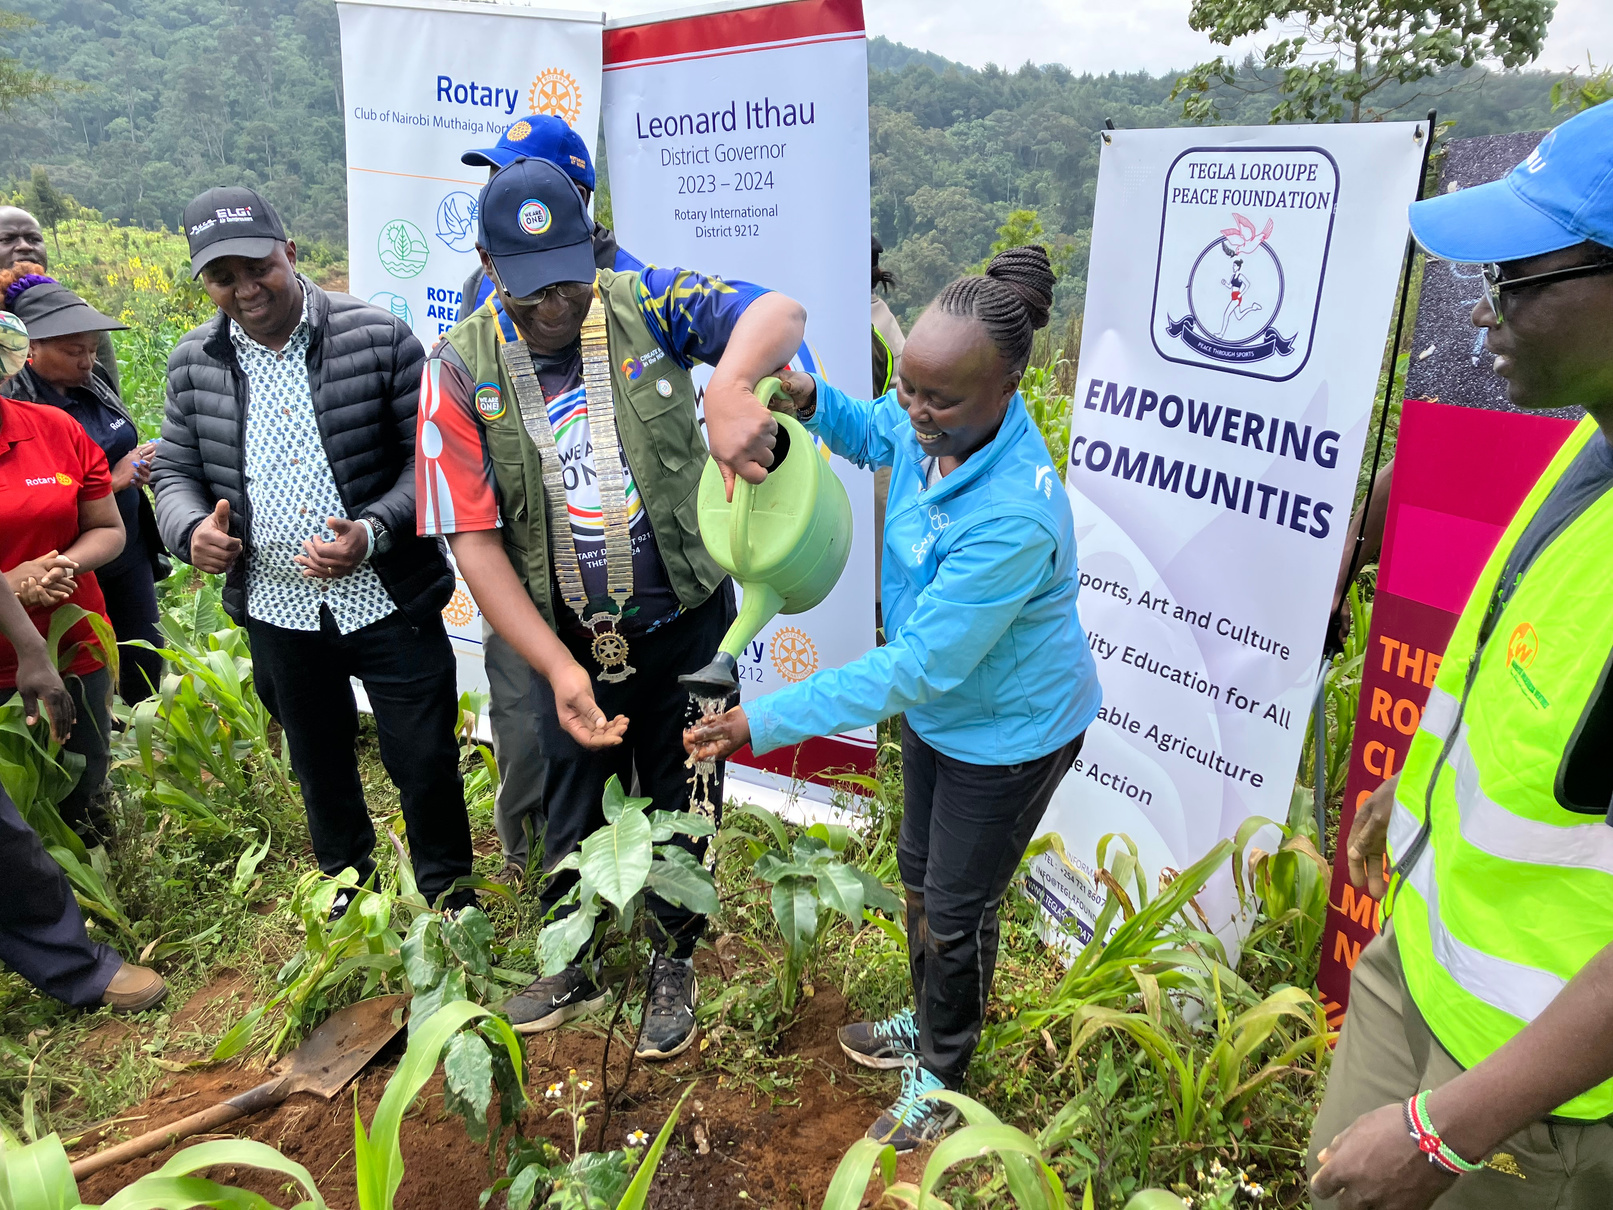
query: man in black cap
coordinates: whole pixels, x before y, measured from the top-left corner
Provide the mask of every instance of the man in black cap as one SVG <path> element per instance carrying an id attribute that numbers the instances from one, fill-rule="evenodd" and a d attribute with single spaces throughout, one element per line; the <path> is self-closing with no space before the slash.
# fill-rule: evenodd
<path id="1" fill-rule="evenodd" d="M 194 268 L 221 314 L 182 337 L 169 359 L 167 414 L 154 474 L 159 528 L 171 550 L 205 572 L 225 574 L 224 609 L 250 632 L 257 692 L 283 728 L 305 803 L 315 855 L 327 875 L 352 867 L 365 882 L 374 870 L 374 833 L 354 754 L 359 723 L 350 678 L 362 680 L 376 720 L 383 763 L 398 788 L 419 888 L 433 901 L 446 894 L 449 909 L 474 902 L 474 892 L 452 886 L 471 873 L 471 840 L 458 767 L 456 666 L 440 614 L 454 587 L 439 541 L 415 536 L 413 423 L 423 349 L 402 321 L 347 294 L 328 294 L 296 271 L 296 251 L 273 208 L 250 188 L 210 189 L 187 206 L 183 218 Z M 343 891 L 331 911 L 338 916 L 351 900 Z"/>
<path id="2" fill-rule="evenodd" d="M 550 872 L 604 821 L 600 796 L 610 775 L 628 785 L 633 770 L 657 810 L 690 809 L 690 780 L 680 735 L 691 705 L 677 678 L 708 663 L 733 615 L 732 587 L 700 539 L 693 502 L 706 457 L 689 369 L 698 360 L 715 368 L 704 398 L 710 446 L 729 478 L 765 479 L 777 425 L 752 392 L 756 382 L 789 361 L 804 336 L 805 310 L 783 295 L 678 269 L 595 270 L 591 222 L 571 180 L 547 160 L 520 158 L 497 172 L 480 194 L 478 247 L 498 294 L 448 333 L 427 362 L 421 388 L 417 470 L 420 532 L 448 535 L 457 563 L 491 626 L 538 673 L 540 741 L 552 759 L 545 776 L 545 871 Z M 661 1060 L 683 1052 L 695 1038 L 692 953 L 705 917 L 652 897 L 651 910 L 660 927 L 638 1055 Z M 513 997 L 503 1009 L 523 1033 L 549 1029 L 603 1002 L 594 971 L 574 965 Z M 555 907 L 576 877 L 562 872 L 543 887 L 543 905 Z M 720 770 L 707 799 L 721 804 Z"/>

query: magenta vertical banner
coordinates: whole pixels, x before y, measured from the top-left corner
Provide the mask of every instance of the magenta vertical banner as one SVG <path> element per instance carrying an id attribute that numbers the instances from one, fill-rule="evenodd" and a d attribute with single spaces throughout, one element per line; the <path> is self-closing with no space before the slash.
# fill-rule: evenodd
<path id="1" fill-rule="evenodd" d="M 1339 1027 L 1347 1004 L 1350 974 L 1363 946 L 1382 927 L 1378 902 L 1349 884 L 1344 842 L 1360 802 L 1400 768 L 1458 616 L 1510 518 L 1574 426 L 1574 421 L 1410 400 L 1403 407 L 1377 587 L 1364 664 L 1359 704 L 1343 806 L 1318 983 L 1331 1028 Z"/>

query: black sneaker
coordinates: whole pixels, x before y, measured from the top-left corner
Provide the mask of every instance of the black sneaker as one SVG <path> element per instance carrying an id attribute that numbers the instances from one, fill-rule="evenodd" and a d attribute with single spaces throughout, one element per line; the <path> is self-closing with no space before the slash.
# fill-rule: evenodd
<path id="1" fill-rule="evenodd" d="M 327 917 L 327 924 L 334 924 L 341 920 L 352 905 L 356 898 L 352 891 L 345 889 L 338 892 L 333 901 Z"/>
<path id="2" fill-rule="evenodd" d="M 583 968 L 572 964 L 556 975 L 537 979 L 502 1005 L 502 1010 L 518 1033 L 529 1034 L 553 1029 L 576 1017 L 601 1007 L 608 997 Z"/>
<path id="3" fill-rule="evenodd" d="M 882 1021 L 855 1023 L 838 1029 L 838 1039 L 843 1052 L 854 1061 L 866 1067 L 882 1070 L 901 1068 L 917 1061 L 918 1030 L 913 1010 L 906 1009 Z"/>
<path id="4" fill-rule="evenodd" d="M 925 1094 L 946 1089 L 942 1081 L 917 1063 L 904 1065 L 901 1093 L 891 1107 L 883 1112 L 867 1132 L 867 1137 L 891 1145 L 900 1153 L 937 1141 L 958 1121 L 960 1111 L 946 1103 L 930 1098 Z"/>
<path id="5" fill-rule="evenodd" d="M 697 999 L 697 980 L 692 965 L 658 954 L 653 957 L 649 974 L 649 993 L 643 1030 L 634 1054 L 645 1060 L 666 1060 L 683 1053 L 694 1041 L 697 1034 L 694 1010 Z"/>

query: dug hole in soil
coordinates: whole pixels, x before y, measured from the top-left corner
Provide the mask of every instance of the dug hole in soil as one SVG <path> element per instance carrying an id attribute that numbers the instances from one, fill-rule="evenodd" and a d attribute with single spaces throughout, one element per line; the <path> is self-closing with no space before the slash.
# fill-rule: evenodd
<path id="1" fill-rule="evenodd" d="M 818 1210 L 842 1154 L 898 1092 L 898 1079 L 857 1069 L 839 1048 L 835 1030 L 850 1019 L 841 993 L 826 986 L 805 1002 L 799 1017 L 777 1042 L 776 1054 L 806 1060 L 794 1087 L 782 1095 L 799 1104 L 773 1106 L 769 1096 L 725 1074 L 697 1047 L 667 1064 L 635 1063 L 630 1085 L 615 1107 L 605 1148 L 623 1147 L 627 1132 L 640 1128 L 653 1138 L 690 1082 L 696 1083 L 653 1181 L 649 1202 L 651 1208 L 773 1207 Z M 271 1145 L 307 1168 L 332 1210 L 355 1210 L 354 1100 L 368 1125 L 401 1051 L 401 1036 L 348 1087 L 328 1101 L 303 1093 L 220 1134 L 192 1138 L 248 1137 Z M 444 1109 L 440 1066 L 404 1118 L 401 1137 L 405 1169 L 396 1210 L 476 1210 L 480 1193 L 492 1180 L 486 1145 L 470 1140 L 459 1118 Z M 523 1135 L 548 1137 L 570 1155 L 572 1122 L 543 1097 L 544 1088 L 569 1076 L 595 1081 L 590 1097 L 599 1093 L 598 1066 L 608 1014 L 526 1038 L 528 1105 L 519 1123 Z M 116 1135 L 88 1133 L 72 1153 L 76 1160 L 103 1146 L 165 1125 L 248 1089 L 267 1078 L 260 1062 L 237 1061 L 165 1077 L 146 1101 L 117 1115 Z M 143 1174 L 154 1171 L 187 1142 L 87 1177 L 80 1185 L 81 1200 L 98 1205 Z M 206 1174 L 216 1181 L 248 1188 L 282 1205 L 286 1178 L 260 1169 L 219 1167 Z M 178 1017 L 200 1019 L 236 995 L 233 981 L 218 979 L 188 1000 Z M 718 964 L 709 950 L 699 955 L 704 997 L 714 996 L 721 985 Z M 611 1071 L 619 1080 L 626 1046 L 612 1045 Z M 902 1176 L 916 1179 L 917 1157 L 903 1157 Z M 592 1147 L 599 1111 L 592 1111 L 584 1148 Z M 764 1054 L 750 1061 L 765 1070 L 771 1058 Z"/>

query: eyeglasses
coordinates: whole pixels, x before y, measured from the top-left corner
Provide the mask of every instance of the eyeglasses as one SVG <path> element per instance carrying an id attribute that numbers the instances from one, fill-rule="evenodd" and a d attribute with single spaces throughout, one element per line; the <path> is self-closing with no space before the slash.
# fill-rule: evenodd
<path id="1" fill-rule="evenodd" d="M 1504 323 L 1502 304 L 1502 296 L 1505 292 L 1601 274 L 1613 272 L 1613 261 L 1604 261 L 1574 266 L 1538 274 L 1514 278 L 1503 278 L 1499 264 L 1484 265 L 1483 274 L 1489 303 L 1498 324 Z"/>
<path id="2" fill-rule="evenodd" d="M 523 307 L 536 307 L 553 298 L 557 297 L 566 302 L 574 303 L 593 292 L 594 286 L 592 282 L 564 282 L 551 284 L 532 295 L 518 298 L 512 294 L 498 281 L 499 288 L 507 296 Z"/>

